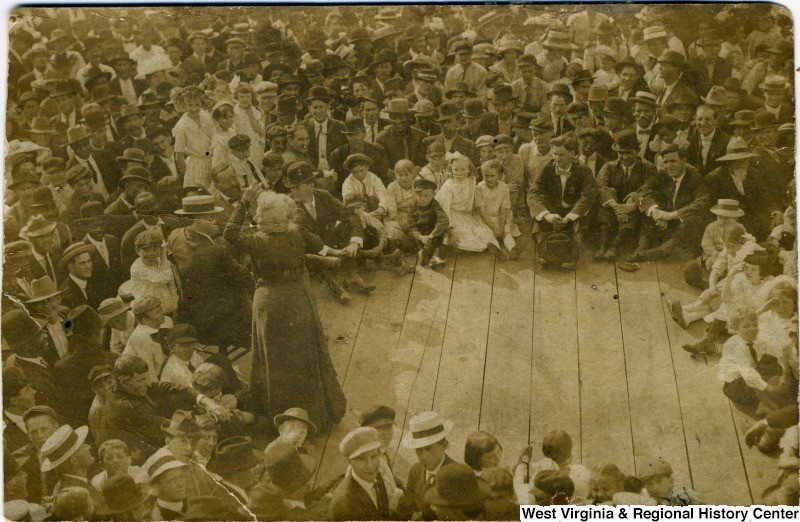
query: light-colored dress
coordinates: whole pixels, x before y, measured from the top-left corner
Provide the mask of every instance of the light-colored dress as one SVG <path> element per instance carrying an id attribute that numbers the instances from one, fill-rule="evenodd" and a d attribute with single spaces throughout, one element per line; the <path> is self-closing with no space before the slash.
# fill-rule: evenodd
<path id="1" fill-rule="evenodd" d="M 231 159 L 232 155 L 228 146 L 228 141 L 237 134 L 237 128 L 235 124 L 231 125 L 227 130 L 223 130 L 216 122 L 213 127 L 213 133 L 210 146 L 212 157 L 212 162 L 211 164 L 212 170 L 222 164 L 231 164 Z"/>
<path id="2" fill-rule="evenodd" d="M 159 297 L 164 314 L 169 314 L 177 309 L 179 297 L 179 279 L 177 271 L 172 263 L 166 259 L 160 259 L 158 265 L 154 267 L 145 265 L 140 257 L 133 262 L 130 270 L 131 276 L 131 291 L 135 299 L 145 296 Z"/>
<path id="3" fill-rule="evenodd" d="M 503 231 L 503 243 L 509 250 L 514 248 L 515 244 L 514 237 L 518 237 L 521 233 L 514 220 L 511 208 L 510 191 L 508 185 L 500 180 L 495 188 L 489 188 L 484 181 L 482 181 L 476 185 L 475 198 L 475 205 L 476 209 L 484 208 L 484 214 L 481 218 L 488 219 L 488 224 L 494 231 L 499 229 L 499 220 L 501 212 L 506 214 L 506 219 Z"/>
<path id="4" fill-rule="evenodd" d="M 452 245 L 462 250 L 479 252 L 485 250 L 489 244 L 499 245 L 491 228 L 483 222 L 480 216 L 476 214 L 475 199 L 476 182 L 473 178 L 469 177 L 462 180 L 451 178 L 444 183 L 437 194 L 436 199 L 449 218 L 451 228 L 445 238 L 445 244 Z"/>
<path id="5" fill-rule="evenodd" d="M 201 110 L 197 122 L 185 112 L 178 121 L 172 131 L 175 141 L 174 152 L 186 155 L 186 169 L 183 186 L 201 186 L 207 189 L 211 189 L 211 175 L 212 167 L 211 144 L 214 123 L 212 117 L 207 111 Z"/>

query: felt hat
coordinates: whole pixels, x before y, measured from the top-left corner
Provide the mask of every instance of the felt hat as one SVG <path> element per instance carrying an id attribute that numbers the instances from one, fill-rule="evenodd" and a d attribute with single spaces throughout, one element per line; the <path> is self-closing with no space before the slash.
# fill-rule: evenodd
<path id="1" fill-rule="evenodd" d="M 715 85 L 711 87 L 708 93 L 705 97 L 702 97 L 702 99 L 706 104 L 714 106 L 724 106 L 728 104 L 727 95 L 727 91 L 724 87 Z"/>
<path id="2" fill-rule="evenodd" d="M 474 471 L 467 465 L 455 462 L 451 462 L 443 466 L 436 474 L 433 486 L 425 494 L 425 502 L 432 505 L 439 506 L 455 507 L 465 509 L 482 506 L 484 502 L 491 494 L 491 489 L 487 481 L 479 480 Z"/>
<path id="3" fill-rule="evenodd" d="M 289 408 L 281 414 L 276 415 L 273 420 L 275 428 L 279 428 L 280 425 L 289 420 L 299 420 L 305 423 L 308 427 L 308 437 L 313 437 L 317 432 L 317 428 L 310 419 L 308 414 L 304 409 L 295 407 L 296 408 Z"/>
<path id="4" fill-rule="evenodd" d="M 674 93 L 674 95 L 670 96 L 670 100 L 666 103 L 666 107 L 668 110 L 672 107 L 680 105 L 684 105 L 689 106 L 693 108 L 698 105 L 698 96 L 691 91 L 687 90 L 683 90 Z"/>
<path id="5" fill-rule="evenodd" d="M 107 298 L 101 302 L 97 310 L 102 320 L 106 322 L 115 317 L 129 310 L 131 306 L 117 297 L 112 298 Z"/>
<path id="6" fill-rule="evenodd" d="M 653 107 L 658 107 L 657 99 L 656 95 L 652 93 L 645 91 L 637 91 L 635 95 L 628 100 L 635 103 L 639 103 Z"/>
<path id="7" fill-rule="evenodd" d="M 66 268 L 69 263 L 76 257 L 84 253 L 92 253 L 97 249 L 92 245 L 86 244 L 81 242 L 77 242 L 67 247 L 64 252 L 59 264 L 62 268 Z"/>
<path id="8" fill-rule="evenodd" d="M 483 103 L 480 98 L 467 98 L 464 102 L 464 106 L 463 110 L 465 116 L 476 118 L 480 117 L 484 112 Z"/>
<path id="9" fill-rule="evenodd" d="M 165 448 L 161 448 L 148 458 L 141 467 L 142 471 L 147 474 L 150 483 L 168 470 L 180 468 L 188 465 L 176 458 L 172 452 Z"/>
<path id="10" fill-rule="evenodd" d="M 348 156 L 343 163 L 343 167 L 347 170 L 351 170 L 357 163 L 366 164 L 368 168 L 374 161 L 368 156 L 360 153 L 356 153 Z"/>
<path id="11" fill-rule="evenodd" d="M 308 482 L 316 468 L 315 459 L 309 455 L 300 453 L 292 444 L 280 440 L 276 440 L 269 444 L 265 451 L 264 458 L 265 468 L 271 483 L 280 488 L 284 493 L 289 494 L 295 491 Z"/>
<path id="12" fill-rule="evenodd" d="M 764 81 L 759 84 L 759 88 L 763 91 L 784 91 L 790 87 L 791 85 L 786 79 L 785 77 L 778 75 L 767 75 Z"/>
<path id="13" fill-rule="evenodd" d="M 318 100 L 324 101 L 325 103 L 329 103 L 332 99 L 332 95 L 330 91 L 327 87 L 321 86 L 316 86 L 309 89 L 308 96 L 306 100 L 309 104 L 313 101 Z"/>
<path id="14" fill-rule="evenodd" d="M 214 197 L 209 195 L 198 195 L 196 196 L 188 196 L 182 198 L 182 208 L 174 211 L 174 214 L 191 216 L 194 215 L 201 215 L 216 214 L 223 211 L 224 209 L 214 204 Z"/>
<path id="15" fill-rule="evenodd" d="M 531 122 L 536 116 L 535 114 L 523 111 L 515 113 L 512 123 L 512 127 L 516 128 L 519 127 L 529 129 Z"/>
<path id="16" fill-rule="evenodd" d="M 124 187 L 129 183 L 137 182 L 149 184 L 151 183 L 149 171 L 143 166 L 136 165 L 136 166 L 129 167 L 124 171 L 124 175 L 120 178 L 119 182 L 120 186 Z"/>
<path id="17" fill-rule="evenodd" d="M 296 97 L 288 94 L 280 94 L 278 98 L 276 105 L 270 112 L 274 115 L 285 116 L 297 114 L 301 108 L 301 105 Z"/>
<path id="18" fill-rule="evenodd" d="M 359 424 L 362 426 L 367 426 L 375 428 L 385 425 L 393 424 L 395 423 L 396 413 L 394 409 L 388 406 L 380 405 L 364 410 L 359 417 Z"/>
<path id="19" fill-rule="evenodd" d="M 669 63 L 677 65 L 680 67 L 684 67 L 686 63 L 686 59 L 682 54 L 675 51 L 670 50 L 666 50 L 658 57 L 657 62 L 660 63 Z"/>
<path id="20" fill-rule="evenodd" d="M 453 83 L 451 88 L 445 92 L 445 97 L 449 99 L 453 94 L 460 93 L 464 94 L 467 97 L 474 97 L 478 95 L 470 90 L 466 82 L 458 81 Z"/>
<path id="21" fill-rule="evenodd" d="M 667 38 L 668 35 L 664 27 L 660 25 L 653 25 L 655 26 L 646 27 L 643 31 L 643 41 L 645 42 L 662 38 Z"/>
<path id="22" fill-rule="evenodd" d="M 26 183 L 30 183 L 38 185 L 42 185 L 38 175 L 35 171 L 29 171 L 25 170 L 20 172 L 12 173 L 9 180 L 10 181 L 7 186 L 9 189 L 13 189 L 18 186 Z"/>
<path id="23" fill-rule="evenodd" d="M 144 156 L 144 151 L 140 149 L 136 148 L 128 148 L 123 151 L 123 155 L 115 158 L 115 162 L 118 164 L 124 164 L 130 162 L 140 163 L 143 167 L 146 163 Z"/>
<path id="24" fill-rule="evenodd" d="M 734 126 L 751 127 L 754 125 L 755 116 L 755 112 L 751 110 L 742 110 L 734 112 L 734 119 L 729 123 Z"/>
<path id="25" fill-rule="evenodd" d="M 345 124 L 345 129 L 341 132 L 346 135 L 351 135 L 365 130 L 363 120 L 356 116 L 351 116 L 346 117 Z"/>
<path id="26" fill-rule="evenodd" d="M 323 72 L 327 77 L 342 69 L 346 69 L 350 70 L 351 68 L 343 59 L 342 57 L 335 53 L 333 54 L 329 54 L 323 55 L 321 60 L 323 64 Z"/>
<path id="27" fill-rule="evenodd" d="M 718 158 L 717 161 L 724 162 L 752 158 L 759 158 L 758 154 L 752 151 L 751 150 L 745 141 L 738 137 L 735 137 L 730 139 L 726 148 L 726 154 Z"/>
<path id="28" fill-rule="evenodd" d="M 51 233 L 57 228 L 57 223 L 49 221 L 41 215 L 34 215 L 29 218 L 26 225 L 20 231 L 19 236 L 25 239 L 43 236 Z"/>
<path id="29" fill-rule="evenodd" d="M 190 411 L 180 410 L 176 410 L 173 414 L 167 425 L 160 428 L 169 435 L 176 436 L 187 435 L 198 431 L 197 425 L 192 418 L 192 414 Z"/>
<path id="30" fill-rule="evenodd" d="M 381 445 L 378 431 L 372 427 L 358 427 L 351 431 L 343 437 L 339 444 L 339 450 L 342 455 L 349 459 L 356 458 L 370 451 L 379 449 Z"/>
<path id="31" fill-rule="evenodd" d="M 505 83 L 495 85 L 492 89 L 493 96 L 492 101 L 495 105 L 502 103 L 508 102 L 513 100 L 513 91 L 510 85 Z"/>
<path id="32" fill-rule="evenodd" d="M 630 67 L 634 68 L 637 72 L 639 77 L 643 77 L 645 73 L 643 66 L 630 57 L 626 57 L 616 63 L 615 68 L 616 73 L 620 74 L 622 70 L 626 67 Z"/>
<path id="33" fill-rule="evenodd" d="M 671 476 L 673 471 L 670 465 L 666 461 L 659 457 L 658 458 L 652 457 L 641 458 L 636 463 L 638 464 L 637 477 L 641 480 L 645 482 L 655 477 L 664 476 Z"/>
<path id="34" fill-rule="evenodd" d="M 391 26 L 383 26 L 376 29 L 372 32 L 371 41 L 374 44 L 378 42 L 383 39 L 399 35 L 401 32 L 393 29 Z"/>
<path id="35" fill-rule="evenodd" d="M 373 55 L 373 59 L 367 68 L 371 69 L 380 64 L 385 63 L 393 63 L 397 61 L 397 57 L 396 53 L 390 50 L 386 49 L 380 49 Z"/>
<path id="36" fill-rule="evenodd" d="M 436 113 L 436 109 L 434 105 L 430 100 L 424 99 L 420 99 L 414 104 L 413 108 L 413 112 L 416 117 L 433 117 Z"/>
<path id="37" fill-rule="evenodd" d="M 91 336 L 101 331 L 103 327 L 103 321 L 97 312 L 87 304 L 82 304 L 72 309 L 67 316 L 67 321 L 71 323 L 72 327 L 71 331 L 75 335 L 86 335 Z"/>
<path id="38" fill-rule="evenodd" d="M 628 151 L 639 151 L 640 145 L 635 130 L 623 130 L 614 134 L 614 142 L 612 149 L 617 152 Z"/>
<path id="39" fill-rule="evenodd" d="M 2 395 L 5 399 L 18 396 L 20 392 L 28 386 L 28 383 L 24 372 L 18 366 L 8 366 L 2 369 Z M 3 468 L 4 466 L 4 473 L 7 478 L 12 476 L 19 471 L 16 461 L 12 458 L 10 453 L 4 455 Z M 8 451 L 8 447 L 4 447 L 4 453 Z M 9 471 L 8 466 L 15 467 Z"/>
<path id="40" fill-rule="evenodd" d="M 97 515 L 104 516 L 126 512 L 144 504 L 147 499 L 142 493 L 139 487 L 131 476 L 127 474 L 122 474 L 109 477 L 102 483 L 101 489 L 105 503 L 98 509 Z"/>
<path id="41" fill-rule="evenodd" d="M 729 217 L 740 217 L 746 213 L 741 209 L 738 201 L 733 199 L 719 199 L 717 204 L 711 208 L 711 212 L 718 216 Z"/>
<path id="42" fill-rule="evenodd" d="M 576 50 L 579 48 L 574 44 L 572 43 L 570 35 L 564 31 L 554 30 L 550 30 L 542 44 L 543 48 L 550 49 L 569 51 Z"/>
<path id="43" fill-rule="evenodd" d="M 75 164 L 67 170 L 66 175 L 66 181 L 71 185 L 73 185 L 80 180 L 87 178 L 91 178 L 91 172 L 86 166 L 79 164 Z"/>
<path id="44" fill-rule="evenodd" d="M 43 460 L 40 468 L 42 472 L 47 472 L 55 469 L 69 459 L 83 444 L 88 434 L 88 426 L 83 426 L 74 430 L 68 425 L 61 425 L 44 443 L 40 451 Z"/>
<path id="45" fill-rule="evenodd" d="M 261 453 L 256 450 L 250 437 L 236 436 L 225 439 L 218 444 L 214 453 L 206 466 L 209 471 L 223 475 L 227 473 L 238 472 L 247 470 L 262 464 Z"/>
<path id="46" fill-rule="evenodd" d="M 681 129 L 682 124 L 681 120 L 674 116 L 670 114 L 666 114 L 659 116 L 658 121 L 654 123 L 655 132 L 660 133 L 666 130 L 671 130 L 676 132 Z"/>
<path id="47" fill-rule="evenodd" d="M 748 95 L 747 91 L 742 88 L 741 80 L 733 77 L 728 77 L 721 85 L 729 92 L 737 95 L 743 98 Z"/>
<path id="48" fill-rule="evenodd" d="M 161 108 L 165 105 L 165 100 L 161 99 L 156 93 L 152 92 L 146 92 L 141 95 L 141 103 L 137 105 L 138 109 L 142 111 Z"/>
<path id="49" fill-rule="evenodd" d="M 527 53 L 520 56 L 517 61 L 517 65 L 520 70 L 525 70 L 530 68 L 537 69 L 540 67 L 538 62 L 535 56 Z"/>
<path id="50" fill-rule="evenodd" d="M 581 68 L 571 80 L 571 84 L 574 85 L 587 82 L 592 83 L 594 79 L 590 71 Z"/>
<path id="51" fill-rule="evenodd" d="M 161 301 L 158 297 L 150 295 L 145 295 L 140 297 L 133 300 L 131 304 L 131 309 L 134 314 L 137 315 L 143 314 L 161 305 Z"/>
<path id="52" fill-rule="evenodd" d="M 767 128 L 773 128 L 778 126 L 777 117 L 772 113 L 768 111 L 759 111 L 754 114 L 753 126 L 753 130 L 759 130 Z"/>
<path id="53" fill-rule="evenodd" d="M 609 94 L 608 89 L 605 85 L 598 84 L 594 84 L 590 86 L 588 93 L 587 101 L 592 102 L 605 102 L 609 98 Z"/>
<path id="54" fill-rule="evenodd" d="M 566 84 L 558 82 L 552 85 L 550 89 L 547 94 L 548 101 L 552 96 L 557 94 L 565 97 L 567 103 L 571 103 L 573 99 L 573 96 L 569 88 Z"/>
<path id="55" fill-rule="evenodd" d="M 13 348 L 21 344 L 30 342 L 31 338 L 42 331 L 42 326 L 37 323 L 28 312 L 18 309 L 13 309 L 2 314 L 2 323 L 3 339 Z"/>
<path id="56" fill-rule="evenodd" d="M 186 323 L 179 323 L 170 328 L 163 340 L 168 347 L 176 343 L 181 343 L 198 342 L 198 336 L 196 328 Z"/>
<path id="57" fill-rule="evenodd" d="M 48 276 L 43 276 L 42 278 L 34 279 L 30 284 L 30 298 L 24 302 L 27 304 L 43 301 L 62 293 L 62 291 L 59 291 L 52 279 Z"/>
<path id="58" fill-rule="evenodd" d="M 409 101 L 405 98 L 395 98 L 388 101 L 386 105 L 386 109 L 389 114 L 410 114 Z"/>
<path id="59" fill-rule="evenodd" d="M 118 128 L 122 128 L 127 120 L 133 117 L 141 116 L 139 109 L 136 105 L 123 105 L 120 110 L 120 116 L 116 120 Z"/>
<path id="60" fill-rule="evenodd" d="M 403 439 L 403 444 L 406 448 L 413 449 L 417 449 L 429 446 L 446 438 L 448 434 L 452 431 L 454 424 L 451 420 L 445 418 L 433 411 L 425 411 L 413 416 L 409 421 L 409 430 L 405 435 Z M 415 181 L 414 189 L 417 189 Z"/>
<path id="61" fill-rule="evenodd" d="M 438 110 L 439 114 L 436 120 L 438 122 L 443 122 L 459 116 L 461 112 L 455 102 L 448 101 L 443 103 L 439 105 Z"/>
<path id="62" fill-rule="evenodd" d="M 532 121 L 529 128 L 533 131 L 544 132 L 551 131 L 555 130 L 551 119 L 545 115 L 541 115 Z"/>
<path id="63" fill-rule="evenodd" d="M 513 50 L 518 52 L 519 54 L 523 54 L 524 48 L 521 42 L 517 38 L 510 34 L 506 34 L 501 37 L 496 43 L 497 52 L 502 53 L 509 50 Z"/>
<path id="64" fill-rule="evenodd" d="M 427 190 L 431 190 L 435 191 L 438 189 L 438 185 L 433 181 L 423 178 L 416 178 L 413 182 L 413 189 L 416 191 Z"/>
<path id="65" fill-rule="evenodd" d="M 319 75 L 323 73 L 323 69 L 324 67 L 321 61 L 317 59 L 312 59 L 305 64 L 305 69 L 304 73 L 306 77 L 310 77 Z"/>
<path id="66" fill-rule="evenodd" d="M 316 178 L 318 173 L 310 163 L 303 161 L 298 161 L 291 164 L 287 169 L 285 183 L 284 181 L 286 187 L 290 188 L 298 186 L 303 183 L 309 182 Z"/>
<path id="67" fill-rule="evenodd" d="M 67 144 L 71 146 L 80 142 L 90 139 L 94 133 L 93 133 L 83 125 L 78 125 L 72 127 L 67 130 Z"/>

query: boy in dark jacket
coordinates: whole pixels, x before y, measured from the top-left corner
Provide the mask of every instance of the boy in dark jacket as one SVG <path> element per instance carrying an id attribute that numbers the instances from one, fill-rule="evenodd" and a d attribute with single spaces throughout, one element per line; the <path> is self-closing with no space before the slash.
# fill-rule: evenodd
<path id="1" fill-rule="evenodd" d="M 427 179 L 417 178 L 413 185 L 416 201 L 416 205 L 410 216 L 410 224 L 409 235 L 416 241 L 421 242 L 421 248 L 418 254 L 420 264 L 436 268 L 442 266 L 446 263 L 440 256 L 439 249 L 443 243 L 444 235 L 449 226 L 449 220 L 445 212 L 434 198 L 437 187 L 436 183 Z"/>

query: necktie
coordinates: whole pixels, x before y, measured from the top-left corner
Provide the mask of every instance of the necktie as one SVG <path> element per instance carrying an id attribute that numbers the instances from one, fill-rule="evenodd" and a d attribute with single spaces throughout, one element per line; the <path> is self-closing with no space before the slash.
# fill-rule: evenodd
<path id="1" fill-rule="evenodd" d="M 674 210 L 676 206 L 676 201 L 678 193 L 679 186 L 677 180 L 673 179 L 672 178 L 671 188 L 672 194 L 671 198 L 672 204 L 672 210 Z"/>
<path id="2" fill-rule="evenodd" d="M 426 472 L 427 477 L 426 479 L 426 483 L 428 487 L 429 487 L 433 486 L 435 479 L 435 474 Z"/>
<path id="3" fill-rule="evenodd" d="M 403 145 L 403 158 L 406 159 L 410 159 L 409 156 L 409 150 L 408 141 L 407 139 L 404 135 L 402 139 Z"/>
<path id="4" fill-rule="evenodd" d="M 317 215 L 314 205 L 313 207 L 313 203 L 310 203 L 305 205 L 309 213 L 313 218 L 315 220 L 317 219 Z"/>
<path id="5" fill-rule="evenodd" d="M 378 510 L 381 515 L 389 515 L 389 503 L 387 491 L 382 477 L 379 474 L 374 484 L 376 492 L 377 504 Z"/>
<path id="6" fill-rule="evenodd" d="M 752 342 L 747 342 L 748 349 L 752 360 L 754 365 L 758 364 L 758 360 L 757 353 Z"/>
<path id="7" fill-rule="evenodd" d="M 194 373 L 196 369 L 192 363 L 190 361 L 188 364 L 188 368 L 191 373 Z"/>
<path id="8" fill-rule="evenodd" d="M 45 258 L 47 266 L 46 270 L 51 278 L 55 284 L 57 284 L 55 271 L 54 268 L 50 254 L 49 255 L 49 252 L 45 254 Z"/>
<path id="9" fill-rule="evenodd" d="M 323 160 L 326 156 L 326 147 L 324 143 L 323 144 L 323 139 L 326 135 L 323 129 L 323 125 L 319 125 L 317 131 L 318 157 Z"/>

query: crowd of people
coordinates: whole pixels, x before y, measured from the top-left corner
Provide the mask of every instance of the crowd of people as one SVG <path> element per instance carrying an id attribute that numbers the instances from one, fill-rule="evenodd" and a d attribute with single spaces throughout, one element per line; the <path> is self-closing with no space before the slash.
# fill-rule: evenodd
<path id="1" fill-rule="evenodd" d="M 571 435 L 557 430 L 526 448 L 511 469 L 502 462 L 502 441 L 482 430 L 469 436 L 462 453 L 447 442 L 455 423 L 434 412 L 411 412 L 401 444 L 418 455 L 407 478 L 395 476 L 389 451 L 395 432 L 395 411 L 385 404 L 358 413 L 360 426 L 336 442 L 348 465 L 330 482 L 312 481 L 320 459 L 310 441 L 331 431 L 347 411 L 309 281 L 320 279 L 338 305 L 374 290 L 373 272 L 385 269 L 398 278 L 445 266 L 456 251 L 485 252 L 509 263 L 532 247 L 539 270 L 573 270 L 580 263 L 611 263 L 630 272 L 657 258 L 682 261 L 685 281 L 702 292 L 692 303 L 667 295 L 669 312 L 681 327 L 708 322 L 703 339 L 683 347 L 692 357 L 717 361 L 721 392 L 753 421 L 744 435 L 747 445 L 776 458 L 776 483 L 755 500 L 775 504 L 798 504 L 797 244 L 794 167 L 793 36 L 790 13 L 771 3 L 694 5 L 246 7 L 18 8 L 10 15 L 6 129 L 2 337 L 4 512 L 9 520 L 257 520 L 518 519 L 518 504 L 698 504 L 698 494 L 673 479 L 671 465 L 657 455 L 639 459 L 631 475 L 612 463 L 573 464 Z M 236 362 L 252 360 L 246 375 Z"/>

